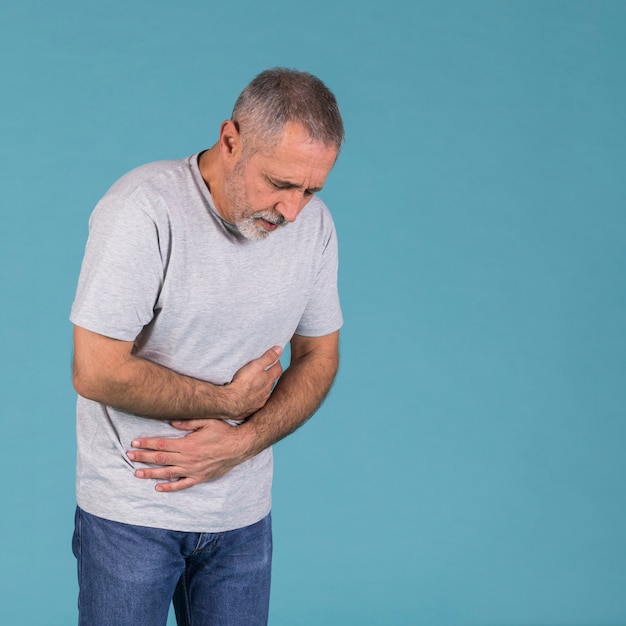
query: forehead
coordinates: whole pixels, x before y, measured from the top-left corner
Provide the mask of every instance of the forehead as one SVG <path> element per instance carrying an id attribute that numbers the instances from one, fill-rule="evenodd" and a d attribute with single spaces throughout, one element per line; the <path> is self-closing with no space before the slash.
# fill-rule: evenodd
<path id="1" fill-rule="evenodd" d="M 333 146 L 328 146 L 318 141 L 312 141 L 305 129 L 299 125 L 291 123 L 286 125 L 276 143 L 272 146 L 255 154 L 256 160 L 263 171 L 276 176 L 280 176 L 288 180 L 294 176 L 299 178 L 306 177 L 307 187 L 321 187 L 328 173 L 334 164 L 337 156 L 337 149 Z"/>

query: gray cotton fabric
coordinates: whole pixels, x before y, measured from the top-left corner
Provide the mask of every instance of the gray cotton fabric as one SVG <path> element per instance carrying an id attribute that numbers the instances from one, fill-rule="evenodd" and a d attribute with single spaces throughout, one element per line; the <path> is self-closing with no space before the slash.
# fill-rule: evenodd
<path id="1" fill-rule="evenodd" d="M 307 204 L 295 222 L 282 227 L 261 241 L 248 241 L 219 216 L 197 166 L 197 155 L 185 159 L 157 162 L 137 168 L 117 181 L 95 208 L 90 220 L 88 242 L 70 318 L 74 324 L 108 337 L 135 342 L 134 353 L 183 374 L 221 385 L 230 381 L 237 370 L 275 345 L 286 346 L 294 333 L 306 336 L 321 336 L 334 332 L 343 324 L 337 291 L 337 244 L 333 222 L 327 207 L 316 196 Z M 176 493 L 158 493 L 154 481 L 135 478 L 134 471 L 143 464 L 131 462 L 126 455 L 132 440 L 140 436 L 184 436 L 166 422 L 137 417 L 79 396 L 77 404 L 77 502 L 87 512 L 111 520 L 143 526 L 194 532 L 217 532 L 243 527 L 261 520 L 271 508 L 272 452 L 268 449 L 218 479 Z"/>

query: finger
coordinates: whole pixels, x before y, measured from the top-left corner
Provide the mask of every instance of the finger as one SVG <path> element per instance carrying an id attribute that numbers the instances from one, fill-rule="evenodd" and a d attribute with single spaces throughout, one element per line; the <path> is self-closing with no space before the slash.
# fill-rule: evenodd
<path id="1" fill-rule="evenodd" d="M 171 492 L 180 491 L 191 487 L 200 483 L 201 481 L 197 479 L 189 477 L 183 477 L 178 480 L 168 482 L 158 483 L 155 488 L 158 492 Z"/>
<path id="2" fill-rule="evenodd" d="M 177 452 L 181 450 L 181 438 L 145 437 L 143 438 L 137 438 L 131 442 L 131 446 L 134 448 L 149 450 L 154 450 L 168 452 Z"/>
<path id="3" fill-rule="evenodd" d="M 208 424 L 206 419 L 197 419 L 195 420 L 176 420 L 171 422 L 171 425 L 175 428 L 182 430 L 190 431 L 194 431 L 204 427 Z"/>
<path id="4" fill-rule="evenodd" d="M 263 366 L 266 371 L 270 369 L 279 362 L 280 357 L 283 352 L 283 348 L 280 346 L 274 346 L 265 353 L 259 359 L 263 365 Z"/>
<path id="5" fill-rule="evenodd" d="M 147 468 L 140 468 L 135 471 L 135 477 L 142 479 L 151 479 L 172 480 L 176 480 L 187 476 L 189 472 L 180 467 L 174 466 L 163 466 L 165 467 Z"/>
<path id="6" fill-rule="evenodd" d="M 274 381 L 278 379 L 281 375 L 283 370 L 282 369 L 282 364 L 281 366 L 280 359 L 270 366 L 265 368 L 265 371 L 272 376 Z"/>
<path id="7" fill-rule="evenodd" d="M 180 454 L 176 453 L 148 450 L 141 450 L 132 450 L 127 452 L 127 456 L 131 461 L 145 463 L 162 466 L 174 466 L 180 458 Z"/>

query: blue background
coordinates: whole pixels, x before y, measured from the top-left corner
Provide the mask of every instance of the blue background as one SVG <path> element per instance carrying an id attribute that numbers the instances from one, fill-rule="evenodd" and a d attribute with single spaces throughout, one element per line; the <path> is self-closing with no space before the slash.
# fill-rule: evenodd
<path id="1" fill-rule="evenodd" d="M 626 212 L 626 2 L 367 1 L 138 1 L 5 0 L 0 6 L 0 134 L 2 218 L 0 228 L 0 385 L 3 455 L 0 623 L 22 626 L 75 623 L 75 565 L 70 549 L 74 500 L 74 393 L 70 385 L 71 327 L 67 320 L 86 236 L 87 219 L 96 201 L 119 175 L 142 162 L 185 156 L 212 144 L 239 91 L 259 70 L 278 64 L 318 73 L 336 93 L 346 120 L 348 143 L 322 195 L 334 212 L 341 242 L 341 284 L 345 317 L 342 368 L 335 388 L 318 416 L 276 448 L 275 543 L 272 625 L 593 626 L 626 624 L 625 408 L 626 404 Z"/>

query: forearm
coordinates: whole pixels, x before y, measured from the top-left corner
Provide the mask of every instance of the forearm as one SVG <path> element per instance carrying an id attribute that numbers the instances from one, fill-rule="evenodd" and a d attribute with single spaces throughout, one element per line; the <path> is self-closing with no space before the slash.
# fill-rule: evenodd
<path id="1" fill-rule="evenodd" d="M 290 365 L 283 374 L 266 405 L 251 416 L 249 420 L 237 428 L 251 447 L 246 457 L 251 457 L 297 430 L 306 420 L 312 416 L 321 404 L 332 386 L 338 367 L 338 356 L 336 352 L 320 355 L 309 353 L 292 360 Z"/>
<path id="2" fill-rule="evenodd" d="M 73 371 L 74 386 L 80 395 L 135 415 L 162 420 L 184 420 L 214 418 L 242 419 L 261 408 L 269 398 L 273 384 L 282 371 L 278 361 L 282 348 L 275 346 L 267 351 L 260 357 L 242 367 L 228 385 L 218 385 L 180 374 L 158 364 L 132 354 L 133 342 L 121 341 L 100 335 L 79 327 L 75 327 L 74 340 L 75 349 Z"/>
<path id="3" fill-rule="evenodd" d="M 103 370 L 98 378 L 86 379 L 81 384 L 80 371 L 75 363 L 74 372 L 75 387 L 81 395 L 131 414 L 160 420 L 233 417 L 233 399 L 227 386 L 219 386 L 179 374 L 155 363 L 130 355 L 124 362 L 111 371 Z"/>

